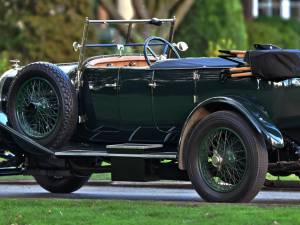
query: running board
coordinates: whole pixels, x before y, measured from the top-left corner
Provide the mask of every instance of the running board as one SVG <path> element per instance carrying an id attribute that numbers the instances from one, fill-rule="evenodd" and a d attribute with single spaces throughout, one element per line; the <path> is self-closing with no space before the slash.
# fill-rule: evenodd
<path id="1" fill-rule="evenodd" d="M 124 144 L 120 144 L 108 145 L 106 147 L 107 149 L 122 150 L 122 149 L 135 150 L 145 150 L 161 148 L 164 146 L 161 144 L 147 144 L 129 143 L 122 143 Z"/>
<path id="2" fill-rule="evenodd" d="M 110 153 L 106 151 L 97 151 L 77 150 L 71 150 L 67 151 L 55 152 L 55 156 L 58 157 L 114 157 L 133 158 L 153 159 L 176 159 L 177 157 L 177 153 L 175 152 L 161 152 L 141 153 L 132 154 L 124 153 Z"/>
<path id="3" fill-rule="evenodd" d="M 163 144 L 145 144 L 127 143 L 122 144 L 107 145 L 105 150 L 72 150 L 56 152 L 54 156 L 61 157 L 114 157 L 131 158 L 154 159 L 177 159 L 177 152 L 162 152 L 152 151 L 155 149 L 163 148 Z"/>

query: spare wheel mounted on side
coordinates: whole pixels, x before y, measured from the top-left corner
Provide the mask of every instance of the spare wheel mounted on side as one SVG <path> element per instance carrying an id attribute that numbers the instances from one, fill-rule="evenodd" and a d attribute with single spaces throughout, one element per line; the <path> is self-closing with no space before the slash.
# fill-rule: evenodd
<path id="1" fill-rule="evenodd" d="M 20 70 L 10 88 L 8 95 L 8 116 L 9 124 L 16 130 L 43 145 L 52 148 L 56 148 L 62 145 L 70 139 L 76 127 L 77 121 L 77 100 L 75 90 L 69 78 L 60 68 L 53 64 L 42 62 L 38 62 L 36 63 L 32 63 Z"/>

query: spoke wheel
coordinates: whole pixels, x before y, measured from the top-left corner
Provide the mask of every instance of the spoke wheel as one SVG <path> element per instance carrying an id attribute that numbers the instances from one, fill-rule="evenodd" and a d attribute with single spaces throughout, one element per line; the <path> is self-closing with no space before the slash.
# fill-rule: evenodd
<path id="1" fill-rule="evenodd" d="M 16 114 L 18 122 L 20 126 L 24 133 L 30 137 L 37 138 L 43 138 L 47 136 L 52 133 L 56 126 L 59 118 L 59 99 L 55 90 L 53 86 L 50 82 L 43 78 L 38 77 L 34 77 L 24 83 L 20 88 L 17 93 L 16 98 Z"/>
<path id="2" fill-rule="evenodd" d="M 67 142 L 72 136 L 77 126 L 78 112 L 77 98 L 75 89 L 68 76 L 56 65 L 50 63 L 40 62 L 36 62 L 23 67 L 18 73 L 14 79 L 9 89 L 8 96 L 7 107 L 8 121 L 11 127 L 20 133 L 28 137 L 42 145 L 50 148 L 55 151 Z M 25 147 L 26 143 L 18 138 L 13 136 L 16 143 L 21 147 Z"/>
<path id="3" fill-rule="evenodd" d="M 188 140 L 187 158 L 186 162 L 188 174 L 192 183 L 196 190 L 204 200 L 215 202 L 247 202 L 251 201 L 263 186 L 268 166 L 268 157 L 264 139 L 254 131 L 252 127 L 239 115 L 233 112 L 227 111 L 219 111 L 209 115 L 197 124 L 190 133 Z"/>
<path id="4" fill-rule="evenodd" d="M 200 144 L 199 149 L 199 168 L 204 179 L 208 186 L 214 190 L 220 192 L 229 192 L 233 190 L 239 186 L 245 177 L 247 165 L 247 152 L 243 142 L 237 133 L 230 129 L 222 127 L 220 127 L 212 130 L 209 134 L 204 137 Z"/>

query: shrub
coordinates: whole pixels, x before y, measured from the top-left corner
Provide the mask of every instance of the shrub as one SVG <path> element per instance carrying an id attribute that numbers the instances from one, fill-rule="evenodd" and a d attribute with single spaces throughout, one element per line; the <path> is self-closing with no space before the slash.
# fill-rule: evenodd
<path id="1" fill-rule="evenodd" d="M 89 1 L 83 0 L 64 1 L 62 0 L 40 1 L 33 0 L 17 1 L 0 0 L 0 28 L 1 32 L 0 39 L 0 52 L 4 50 L 8 52 L 10 58 L 16 58 L 20 59 L 22 64 L 26 63 L 30 61 L 40 60 L 56 62 L 60 62 L 77 60 L 78 55 L 73 52 L 72 46 L 72 42 L 81 40 L 84 17 L 90 14 Z"/>
<path id="2" fill-rule="evenodd" d="M 247 47 L 247 34 L 240 0 L 213 0 L 215 1 L 207 0 L 197 0 L 186 18 L 179 27 L 176 33 L 176 41 L 180 40 L 185 41 L 189 44 L 190 48 L 186 55 L 192 56 L 207 55 L 216 55 L 218 48 L 236 48 L 243 49 Z"/>
<path id="3" fill-rule="evenodd" d="M 1 77 L 2 73 L 9 69 L 10 65 L 8 57 L 8 54 L 5 52 L 4 52 L 0 54 L 0 75 Z"/>
<path id="4" fill-rule="evenodd" d="M 247 27 L 249 40 L 249 46 L 253 46 L 253 44 L 257 43 L 270 44 L 274 44 L 282 48 L 300 48 L 300 23 L 295 20 L 282 20 L 281 18 L 271 17 L 273 18 L 260 18 L 253 21 L 249 22 Z"/>

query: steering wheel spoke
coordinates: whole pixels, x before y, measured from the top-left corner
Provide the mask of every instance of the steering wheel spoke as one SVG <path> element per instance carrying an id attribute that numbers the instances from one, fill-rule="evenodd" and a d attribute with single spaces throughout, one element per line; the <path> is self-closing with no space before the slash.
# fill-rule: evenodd
<path id="1" fill-rule="evenodd" d="M 148 38 L 147 38 L 144 44 L 144 51 L 143 51 L 145 59 L 148 65 L 150 66 L 154 63 L 151 62 L 152 59 L 149 58 L 148 51 L 154 57 L 156 61 L 161 60 L 162 57 L 159 57 L 151 47 L 152 46 L 154 41 L 156 42 L 155 45 L 161 45 L 163 46 L 163 50 L 162 55 L 166 55 L 167 56 L 166 59 L 168 58 L 168 50 L 170 49 L 179 60 L 180 56 L 180 55 L 172 44 L 166 40 L 160 37 L 150 37 Z M 162 44 L 157 44 L 157 43 L 161 43 Z M 164 56 L 163 58 L 165 58 Z"/>
<path id="2" fill-rule="evenodd" d="M 149 47 L 148 46 L 147 51 L 149 51 L 153 57 L 157 60 L 159 60 L 159 58 L 153 50 Z"/>

